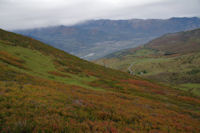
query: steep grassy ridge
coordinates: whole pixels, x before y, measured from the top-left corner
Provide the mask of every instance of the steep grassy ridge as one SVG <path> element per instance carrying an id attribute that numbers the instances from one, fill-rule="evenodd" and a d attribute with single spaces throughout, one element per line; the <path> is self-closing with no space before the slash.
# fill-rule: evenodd
<path id="1" fill-rule="evenodd" d="M 165 86 L 150 82 L 130 75 L 126 73 L 114 70 L 90 63 L 73 56 L 35 40 L 5 31 L 0 30 L 0 132 L 4 133 L 13 132 L 11 133 L 32 132 L 109 132 L 113 133 L 120 132 L 196 132 L 200 132 L 200 99 L 188 93 Z"/>

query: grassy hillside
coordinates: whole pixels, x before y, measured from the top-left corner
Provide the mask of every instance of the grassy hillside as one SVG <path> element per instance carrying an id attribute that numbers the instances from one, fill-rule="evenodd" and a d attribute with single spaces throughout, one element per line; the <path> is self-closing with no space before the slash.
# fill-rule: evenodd
<path id="1" fill-rule="evenodd" d="M 183 54 L 195 52 L 200 52 L 200 29 L 196 29 L 196 30 L 181 32 L 173 34 L 168 34 L 161 37 L 152 41 L 146 45 L 144 45 L 148 48 L 157 50 L 162 51 L 163 51 L 167 54 Z"/>
<path id="2" fill-rule="evenodd" d="M 171 132 L 200 132 L 200 98 L 184 91 L 177 90 L 170 87 L 144 80 L 138 77 L 132 76 L 126 73 L 96 65 L 80 59 L 64 52 L 44 44 L 36 40 L 1 30 L 0 31 L 0 132 L 4 133 L 41 132 L 88 132 L 108 132 L 112 133 L 121 132 L 160 132 L 164 133 Z"/>
<path id="3" fill-rule="evenodd" d="M 128 68 L 131 64 L 131 68 L 135 75 L 137 75 L 153 80 L 173 84 L 184 90 L 187 90 L 195 94 L 200 95 L 200 29 L 195 30 L 177 33 L 173 34 L 168 34 L 154 40 L 141 47 L 121 51 L 111 54 L 106 57 L 96 61 L 99 64 L 105 65 L 112 68 L 117 69 L 124 71 L 128 71 L 127 67 Z"/>

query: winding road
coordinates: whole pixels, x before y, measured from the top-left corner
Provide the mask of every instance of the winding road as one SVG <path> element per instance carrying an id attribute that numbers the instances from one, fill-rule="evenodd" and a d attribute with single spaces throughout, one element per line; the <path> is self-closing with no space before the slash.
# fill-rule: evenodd
<path id="1" fill-rule="evenodd" d="M 133 68 L 131 67 L 135 64 L 133 63 L 132 62 L 128 68 L 128 70 L 130 74 L 134 75 L 134 73 L 131 68 Z"/>

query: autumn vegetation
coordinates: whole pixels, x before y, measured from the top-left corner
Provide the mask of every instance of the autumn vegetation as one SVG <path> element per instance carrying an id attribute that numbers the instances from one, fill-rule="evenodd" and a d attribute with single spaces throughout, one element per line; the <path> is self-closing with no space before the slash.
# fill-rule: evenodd
<path id="1" fill-rule="evenodd" d="M 171 132 L 190 133 L 196 133 L 200 132 L 200 99 L 199 97 L 185 91 L 179 90 L 172 87 L 145 80 L 139 77 L 91 63 L 44 44 L 36 40 L 12 33 L 0 30 L 0 132 L 5 133 L 28 133 L 32 132 L 37 133 L 66 133 L 71 132 L 76 133 L 83 132 L 87 133 L 92 132 L 119 133 L 123 132 L 132 133 L 136 132 L 157 133 L 167 133 Z"/>

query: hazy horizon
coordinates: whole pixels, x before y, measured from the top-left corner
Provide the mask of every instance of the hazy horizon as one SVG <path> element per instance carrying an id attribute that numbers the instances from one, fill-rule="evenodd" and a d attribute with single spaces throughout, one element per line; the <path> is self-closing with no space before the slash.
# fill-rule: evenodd
<path id="1" fill-rule="evenodd" d="M 141 1 L 133 0 L 112 0 L 108 1 L 104 0 L 67 0 L 69 1 L 61 0 L 19 0 L 21 1 L 13 0 L 0 0 L 0 16 L 1 20 L 0 23 L 0 27 L 7 30 L 22 29 L 36 28 L 43 27 L 61 25 L 72 25 L 90 20 L 107 19 L 117 20 L 138 19 L 167 19 L 173 17 L 200 17 L 200 0 L 175 0 L 139 0 Z"/>
<path id="2" fill-rule="evenodd" d="M 46 28 L 55 27 L 64 26 L 68 27 L 67 26 L 71 27 L 69 26 L 74 26 L 84 24 L 91 21 L 95 21 L 106 20 L 116 21 L 125 20 L 138 20 L 136 19 L 141 20 L 166 20 L 174 18 L 200 18 L 200 17 L 196 16 L 193 16 L 189 17 L 177 17 L 163 18 L 164 19 L 160 18 L 150 18 L 144 19 L 146 18 L 142 19 L 144 18 L 138 18 L 122 19 L 103 19 L 105 18 L 99 19 L 90 19 L 82 21 L 77 22 L 73 24 L 63 24 L 49 25 L 36 27 L 28 28 L 22 28 L 10 29 L 6 29 L 11 31 L 24 30 L 39 29 Z"/>

